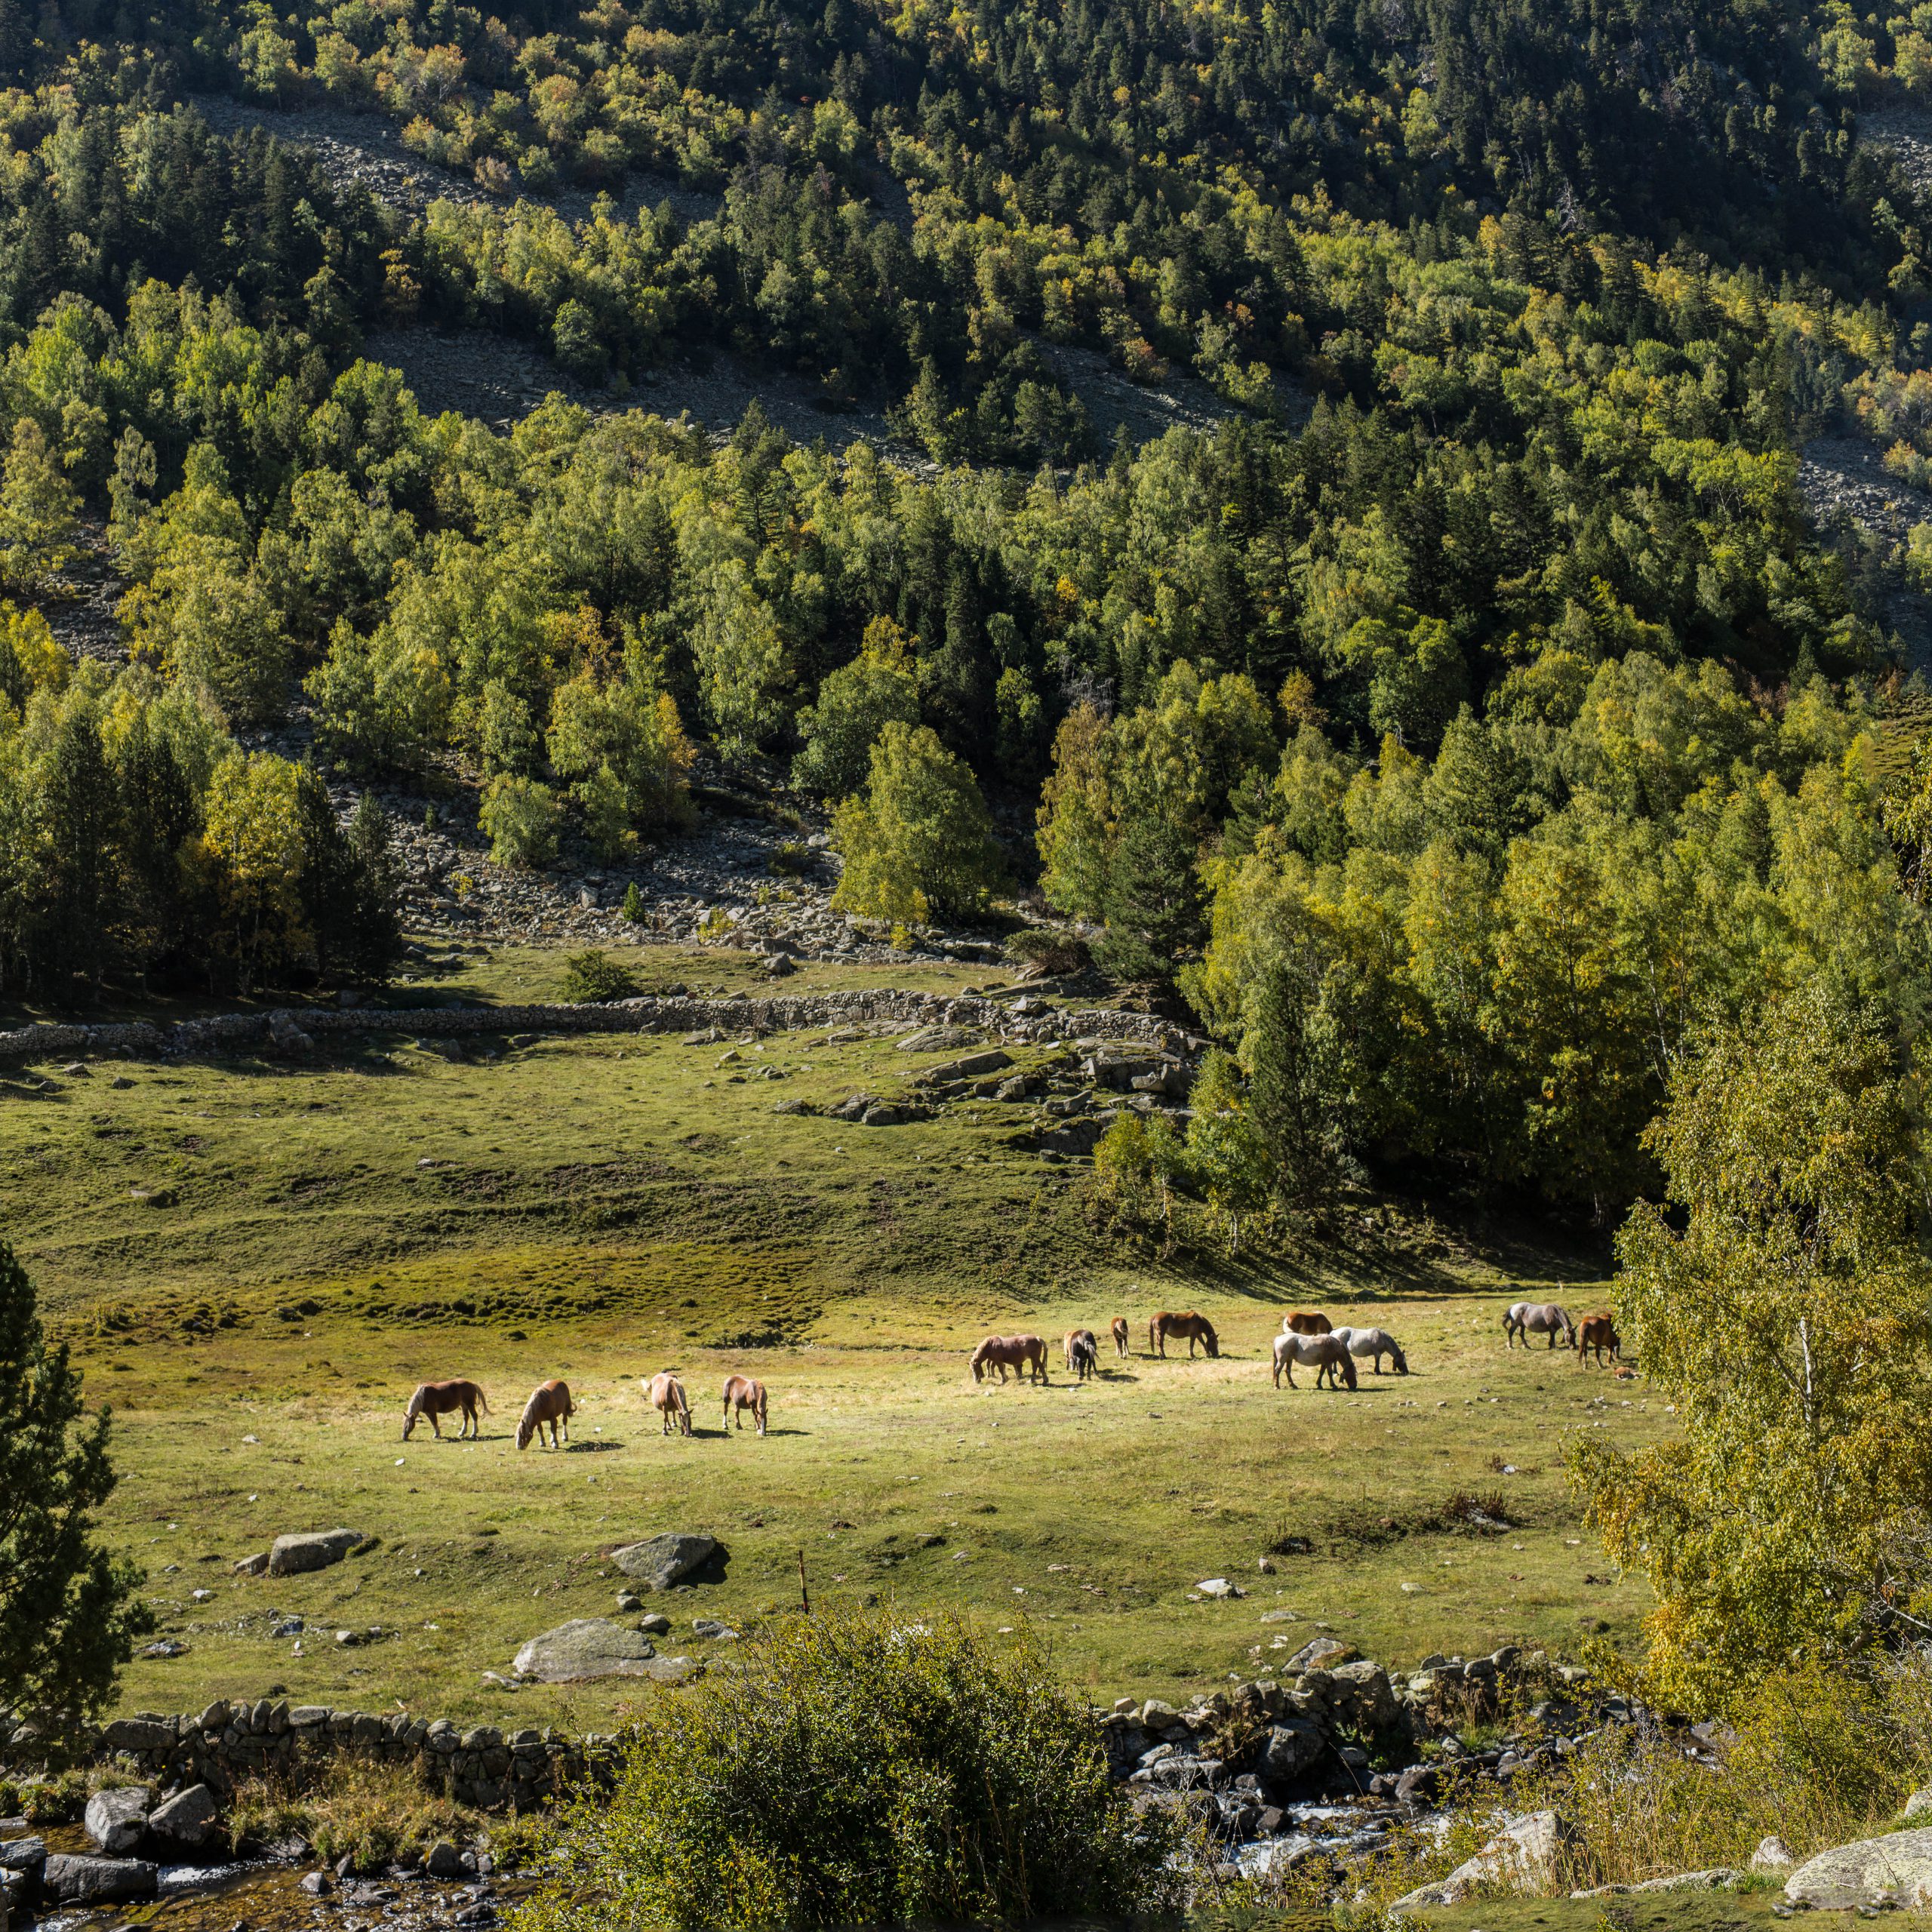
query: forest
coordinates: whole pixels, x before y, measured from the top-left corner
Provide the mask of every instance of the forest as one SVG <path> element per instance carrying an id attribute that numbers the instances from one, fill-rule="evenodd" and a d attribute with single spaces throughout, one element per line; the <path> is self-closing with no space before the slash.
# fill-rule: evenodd
<path id="1" fill-rule="evenodd" d="M 1694 1031 L 1814 985 L 1910 1051 L 1927 986 L 1922 872 L 1932 825 L 1924 683 L 1897 619 L 1932 586 L 1932 512 L 1903 540 L 1807 509 L 1800 463 L 1819 435 L 1863 438 L 1901 492 L 1932 481 L 1932 201 L 1861 119 L 1932 103 L 1932 8 L 1438 0 L 1215 7 L 648 0 L 487 13 L 444 0 L 32 9 L 0 2 L 0 986 L 12 998 L 83 1006 L 107 987 L 235 991 L 383 977 L 400 942 L 391 829 L 366 785 L 473 787 L 497 862 L 540 868 L 568 849 L 615 862 L 687 822 L 700 755 L 830 811 L 847 911 L 895 931 L 1017 908 L 1220 1042 L 1186 1150 L 1124 1133 L 1102 1165 L 1130 1217 L 1171 1170 L 1229 1205 L 1309 1203 L 1350 1173 L 1396 1165 L 1602 1222 L 1654 1176 L 1641 1137 Z M 552 398 L 510 426 L 423 411 L 401 372 L 363 353 L 371 331 L 465 327 L 530 344 L 600 401 Z M 366 111 L 466 191 L 401 211 L 265 133 L 217 134 L 195 98 Z M 728 436 L 635 408 L 635 378 L 720 346 L 814 386 L 824 433 L 794 441 L 752 411 Z M 1223 398 L 1219 427 L 1103 444 L 1051 352 L 1097 352 L 1131 383 L 1189 372 Z M 118 651 L 70 652 L 53 624 L 84 555 L 115 573 Z M 715 217 L 684 220 L 663 195 L 673 183 L 721 195 Z M 858 405 L 884 412 L 888 442 L 841 432 Z"/>

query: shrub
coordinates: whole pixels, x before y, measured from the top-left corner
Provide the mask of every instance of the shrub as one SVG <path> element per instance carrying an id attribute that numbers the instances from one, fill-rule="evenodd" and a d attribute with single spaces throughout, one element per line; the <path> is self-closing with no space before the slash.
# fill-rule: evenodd
<path id="1" fill-rule="evenodd" d="M 621 915 L 626 922 L 635 925 L 643 924 L 646 916 L 646 909 L 642 896 L 636 881 L 633 880 L 627 884 L 621 907 Z"/>
<path id="2" fill-rule="evenodd" d="M 903 1624 L 886 1612 L 853 1612 L 787 1621 L 744 1653 L 741 1673 L 655 1700 L 630 1737 L 614 1791 L 581 1797 L 559 1822 L 562 1870 L 516 1917 L 517 1932 L 615 1932 L 645 1924 L 690 1928 L 992 1921 L 1091 1912 L 1115 1919 L 1177 1904 L 1177 1875 L 1168 1867 L 1179 1828 L 1158 1814 L 1139 1816 L 1109 1777 L 1094 1720 L 1050 1675 L 1043 1655 L 1027 1641 L 995 1646 L 960 1622 Z"/>
<path id="3" fill-rule="evenodd" d="M 633 997 L 639 992 L 639 982 L 628 968 L 600 949 L 593 949 L 569 955 L 565 961 L 562 984 L 563 998 L 571 1003 L 601 1003 Z"/>
<path id="4" fill-rule="evenodd" d="M 340 1756 L 326 1760 L 312 1776 L 299 1784 L 257 1780 L 238 1789 L 226 1821 L 235 1841 L 300 1836 L 309 1841 L 318 1859 L 331 1865 L 346 1857 L 356 1872 L 374 1872 L 407 1850 L 426 1849 L 440 1838 L 458 1839 L 470 1835 L 478 1820 L 427 1787 L 415 1767 Z"/>
<path id="5" fill-rule="evenodd" d="M 810 848 L 799 841 L 786 841 L 774 849 L 767 859 L 768 869 L 777 876 L 801 877 L 812 869 L 812 855 Z"/>
<path id="6" fill-rule="evenodd" d="M 1071 934 L 1029 926 L 1009 936 L 1002 949 L 1011 961 L 1048 977 L 1071 976 L 1091 970 L 1092 955 L 1084 942 Z"/>
<path id="7" fill-rule="evenodd" d="M 561 807 L 549 787 L 540 782 L 509 774 L 499 774 L 485 789 L 479 815 L 480 826 L 491 841 L 491 857 L 498 863 L 539 869 L 556 855 Z"/>

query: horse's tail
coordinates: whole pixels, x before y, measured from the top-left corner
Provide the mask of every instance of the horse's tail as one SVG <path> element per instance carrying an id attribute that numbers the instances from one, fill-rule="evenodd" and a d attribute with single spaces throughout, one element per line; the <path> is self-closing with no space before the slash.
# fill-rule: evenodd
<path id="1" fill-rule="evenodd" d="M 486 1396 L 479 1386 L 473 1383 L 469 1386 L 483 1414 L 488 1415 L 491 1413 Z"/>
<path id="2" fill-rule="evenodd" d="M 1160 1321 L 1160 1316 L 1149 1317 L 1148 1326 L 1149 1350 L 1151 1355 L 1156 1346 L 1157 1331 Z"/>

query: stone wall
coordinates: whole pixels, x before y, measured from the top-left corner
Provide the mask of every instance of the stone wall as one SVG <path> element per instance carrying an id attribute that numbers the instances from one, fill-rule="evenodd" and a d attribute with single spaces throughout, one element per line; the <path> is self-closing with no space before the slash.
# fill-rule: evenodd
<path id="1" fill-rule="evenodd" d="M 648 996 L 605 1004 L 338 1009 L 305 1008 L 222 1015 L 160 1027 L 146 1022 L 115 1024 L 42 1024 L 0 1032 L 0 1064 L 112 1055 L 203 1058 L 261 1053 L 296 1056 L 327 1040 L 374 1034 L 442 1038 L 499 1034 L 682 1033 L 711 1029 L 766 1032 L 883 1022 L 965 1025 L 1020 1043 L 1091 1038 L 1154 1045 L 1177 1043 L 1181 1037 L 1170 1024 L 1147 1016 L 1106 1009 L 1069 1011 L 1025 999 L 1001 1001 L 880 989 L 821 993 L 708 998 Z"/>
<path id="2" fill-rule="evenodd" d="M 459 1802 L 487 1810 L 512 1804 L 524 1810 L 542 1804 L 611 1758 L 614 1740 L 595 1734 L 577 1740 L 529 1727 L 508 1734 L 487 1724 L 461 1730 L 449 1721 L 300 1706 L 264 1698 L 253 1703 L 217 1702 L 199 1713 L 164 1715 L 146 1713 L 115 1719 L 100 1732 L 91 1755 L 129 1758 L 143 1775 L 163 1788 L 204 1783 L 223 1797 L 248 1778 L 277 1774 L 291 1777 L 340 1755 L 417 1767 L 433 1786 Z"/>

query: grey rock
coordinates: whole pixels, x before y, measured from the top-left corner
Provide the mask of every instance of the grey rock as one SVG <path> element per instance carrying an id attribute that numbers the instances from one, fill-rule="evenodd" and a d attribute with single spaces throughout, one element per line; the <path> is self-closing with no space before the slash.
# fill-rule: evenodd
<path id="1" fill-rule="evenodd" d="M 641 1631 L 648 1635 L 669 1635 L 672 1628 L 669 1619 L 659 1613 L 648 1613 L 639 1619 L 637 1627 Z"/>
<path id="2" fill-rule="evenodd" d="M 206 1784 L 197 1784 L 187 1789 L 153 1810 L 148 1820 L 149 1832 L 168 1844 L 189 1851 L 201 1850 L 214 1835 L 219 1822 L 219 1809 Z"/>
<path id="3" fill-rule="evenodd" d="M 1749 1870 L 1758 1872 L 1789 1872 L 1797 1863 L 1795 1857 L 1780 1836 L 1771 1835 L 1761 1838 L 1749 1862 Z"/>
<path id="4" fill-rule="evenodd" d="M 1323 1758 L 1328 1740 L 1325 1727 L 1305 1718 L 1291 1718 L 1270 1727 L 1262 1753 L 1260 1764 L 1269 1778 L 1283 1783 L 1292 1782 L 1313 1768 Z"/>
<path id="5" fill-rule="evenodd" d="M 700 1638 L 715 1641 L 736 1641 L 738 1633 L 723 1622 L 712 1618 L 697 1618 L 693 1622 L 694 1633 Z"/>
<path id="6" fill-rule="evenodd" d="M 0 1871 L 35 1872 L 45 1862 L 48 1855 L 45 1840 L 37 1836 L 21 1838 L 0 1843 Z"/>
<path id="7" fill-rule="evenodd" d="M 1217 1599 L 1231 1599 L 1244 1597 L 1247 1593 L 1227 1578 L 1217 1577 L 1201 1581 L 1195 1585 L 1195 1592 L 1201 1596 Z"/>
<path id="8" fill-rule="evenodd" d="M 56 1854 L 48 1858 L 41 1877 L 43 1897 L 54 1903 L 63 1905 L 87 1906 L 149 1899 L 156 1896 L 158 1868 L 151 1862 L 133 1859 Z"/>
<path id="9" fill-rule="evenodd" d="M 1356 1654 L 1352 1647 L 1330 1636 L 1317 1637 L 1288 1659 L 1283 1669 L 1288 1674 L 1300 1674 L 1317 1669 L 1331 1669 L 1355 1660 Z"/>
<path id="10" fill-rule="evenodd" d="M 974 1029 L 961 1026 L 939 1025 L 918 1029 L 901 1039 L 897 1049 L 902 1053 L 918 1054 L 955 1051 L 975 1044 Z"/>
<path id="11" fill-rule="evenodd" d="M 110 1753 L 172 1749 L 177 1740 L 172 1726 L 138 1717 L 112 1720 L 103 1730 L 101 1740 L 103 1749 Z"/>
<path id="12" fill-rule="evenodd" d="M 83 1820 L 88 1835 L 103 1854 L 112 1858 L 131 1853 L 139 1846 L 146 1832 L 148 1814 L 153 1802 L 153 1792 L 147 1786 L 127 1786 L 98 1792 L 88 1800 Z"/>
<path id="13" fill-rule="evenodd" d="M 1903 1818 L 1909 1820 L 1932 1814 L 1932 1786 L 1927 1786 L 1915 1791 L 1906 1799 L 1901 1814 Z"/>
<path id="14" fill-rule="evenodd" d="M 1861 1905 L 1895 1904 L 1909 1909 L 1932 1903 L 1932 1828 L 1921 1828 L 1858 1841 L 1822 1852 L 1796 1868 L 1787 1880 L 1784 1894 L 1792 1904 L 1829 1909 L 1849 1909 Z"/>
<path id="15" fill-rule="evenodd" d="M 462 1854 L 459 1847 L 449 1840 L 440 1840 L 431 1848 L 425 1863 L 425 1869 L 431 1877 L 442 1879 L 456 1879 L 465 1876 L 465 1868 Z"/>
<path id="16" fill-rule="evenodd" d="M 525 1642 L 516 1654 L 514 1667 L 518 1674 L 552 1684 L 577 1681 L 614 1675 L 649 1675 L 648 1663 L 656 1655 L 655 1647 L 642 1634 L 603 1618 L 572 1620 Z"/>
<path id="17" fill-rule="evenodd" d="M 611 1560 L 625 1576 L 652 1590 L 668 1590 L 710 1560 L 719 1547 L 715 1539 L 702 1534 L 669 1533 L 612 1552 Z"/>
<path id="18" fill-rule="evenodd" d="M 325 1532 L 296 1533 L 277 1537 L 269 1549 L 267 1574 L 278 1577 L 306 1573 L 328 1567 L 341 1561 L 351 1551 L 368 1540 L 364 1533 L 343 1527 Z"/>

